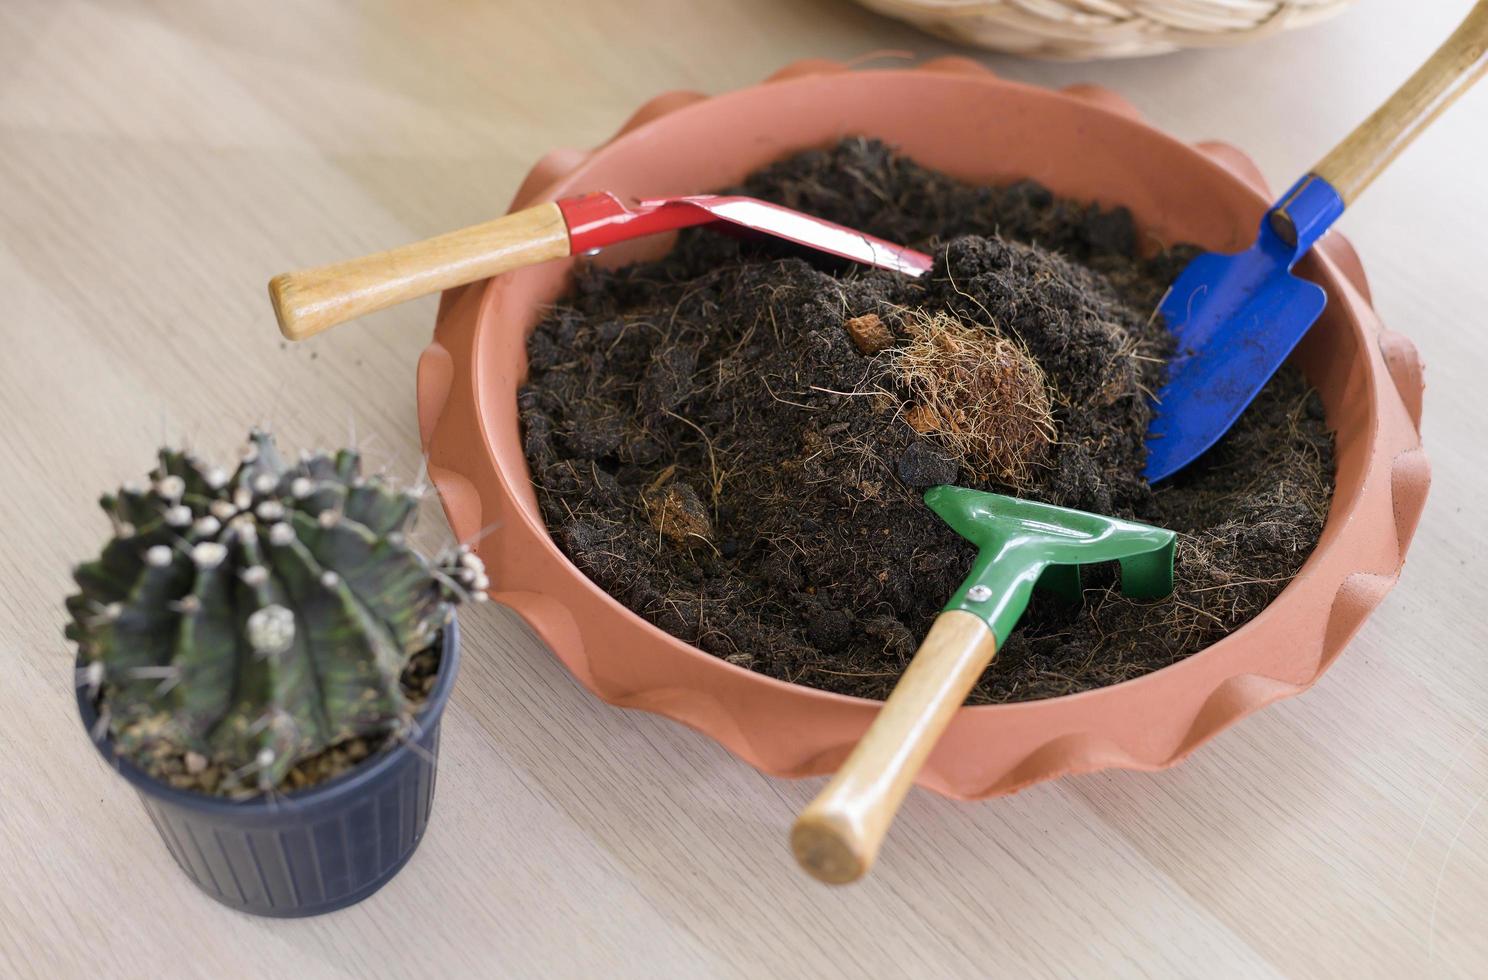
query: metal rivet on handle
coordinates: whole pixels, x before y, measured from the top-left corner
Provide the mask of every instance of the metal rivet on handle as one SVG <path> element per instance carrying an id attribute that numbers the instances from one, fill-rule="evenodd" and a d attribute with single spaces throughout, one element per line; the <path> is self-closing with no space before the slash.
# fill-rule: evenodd
<path id="1" fill-rule="evenodd" d="M 991 597 L 992 591 L 987 585 L 975 585 L 968 589 L 966 595 L 967 599 L 973 602 L 980 602 L 985 601 Z"/>

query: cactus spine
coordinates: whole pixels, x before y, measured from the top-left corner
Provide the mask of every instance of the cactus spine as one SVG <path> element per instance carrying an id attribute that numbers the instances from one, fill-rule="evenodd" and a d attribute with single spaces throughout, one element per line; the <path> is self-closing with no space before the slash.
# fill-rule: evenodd
<path id="1" fill-rule="evenodd" d="M 401 682 L 411 658 L 432 647 L 458 600 L 483 597 L 487 583 L 479 559 L 464 546 L 429 563 L 406 544 L 405 533 L 415 515 L 419 494 L 395 490 L 380 478 L 363 478 L 357 452 L 306 454 L 294 465 L 283 460 L 269 434 L 254 430 L 235 473 L 207 466 L 186 452 L 162 448 L 148 487 L 126 486 L 100 500 L 116 531 L 97 559 L 76 567 L 77 594 L 69 597 L 67 636 L 77 643 L 82 663 L 79 680 L 96 696 L 101 722 L 119 754 L 161 779 L 209 765 L 222 776 L 216 790 L 235 795 L 273 790 L 297 764 L 355 739 L 405 734 L 416 710 Z"/>

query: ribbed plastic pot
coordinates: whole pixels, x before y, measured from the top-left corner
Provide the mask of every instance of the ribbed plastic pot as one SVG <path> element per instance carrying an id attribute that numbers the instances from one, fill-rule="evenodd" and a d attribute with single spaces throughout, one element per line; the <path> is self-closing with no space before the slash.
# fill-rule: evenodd
<path id="1" fill-rule="evenodd" d="M 333 911 L 363 901 L 394 877 L 417 849 L 429 821 L 435 788 L 441 718 L 458 671 L 459 629 L 453 618 L 443 634 L 440 672 L 430 697 L 419 716 L 419 735 L 410 741 L 378 754 L 346 774 L 315 787 L 276 798 L 236 801 L 168 787 L 116 755 L 110 740 L 95 742 L 106 761 L 135 788 L 173 859 L 203 891 L 225 905 L 244 912 L 273 917 L 304 917 Z M 85 690 L 79 689 L 78 702 L 85 730 L 92 731 L 98 715 Z"/>

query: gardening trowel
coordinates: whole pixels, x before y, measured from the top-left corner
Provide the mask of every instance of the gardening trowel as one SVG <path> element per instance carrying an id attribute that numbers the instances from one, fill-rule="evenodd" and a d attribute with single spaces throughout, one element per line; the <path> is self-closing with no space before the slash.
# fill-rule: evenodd
<path id="1" fill-rule="evenodd" d="M 716 224 L 720 229 L 762 234 L 861 263 L 917 276 L 931 269 L 930 256 L 788 208 L 748 197 L 709 195 L 643 200 L 629 206 L 610 193 L 597 192 L 537 205 L 482 224 L 368 256 L 281 275 L 270 281 L 269 291 L 282 333 L 291 340 L 302 340 L 334 325 L 405 301 L 546 261 L 590 252 L 615 243 L 695 225 Z"/>
<path id="2" fill-rule="evenodd" d="M 979 550 L 968 576 L 938 616 L 917 653 L 865 735 L 835 775 L 797 819 L 790 840 L 798 862 L 817 879 L 844 884 L 862 876 L 871 865 L 898 808 L 929 753 L 1023 613 L 1036 584 L 1078 601 L 1081 594 L 1079 565 L 1118 560 L 1122 592 L 1136 598 L 1158 598 L 1172 591 L 1175 532 L 1056 506 L 952 486 L 938 486 L 926 492 L 925 503 Z"/>
<path id="3" fill-rule="evenodd" d="M 1187 265 L 1159 307 L 1179 346 L 1166 383 L 1155 396 L 1157 411 L 1147 433 L 1146 477 L 1151 483 L 1167 477 L 1197 458 L 1224 434 L 1280 366 L 1322 312 L 1327 301 L 1323 288 L 1292 275 L 1290 270 L 1380 172 L 1454 100 L 1488 70 L 1488 0 L 1480 0 L 1455 32 L 1388 100 L 1285 194 L 1263 219 L 1256 244 L 1240 254 L 1203 254 Z"/>

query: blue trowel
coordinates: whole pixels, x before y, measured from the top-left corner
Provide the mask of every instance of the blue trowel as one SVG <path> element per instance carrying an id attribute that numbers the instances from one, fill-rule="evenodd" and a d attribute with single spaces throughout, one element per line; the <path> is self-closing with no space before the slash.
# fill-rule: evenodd
<path id="1" fill-rule="evenodd" d="M 1448 106 L 1488 70 L 1488 0 L 1479 0 L 1457 30 L 1387 101 L 1282 196 L 1263 218 L 1256 244 L 1237 254 L 1206 253 L 1189 262 L 1159 307 L 1178 344 L 1165 385 L 1156 394 L 1156 413 L 1148 429 L 1145 476 L 1151 483 L 1166 478 L 1199 457 L 1225 433 L 1281 365 L 1323 311 L 1328 300 L 1322 287 L 1291 274 L 1294 266 L 1379 173 Z"/>

